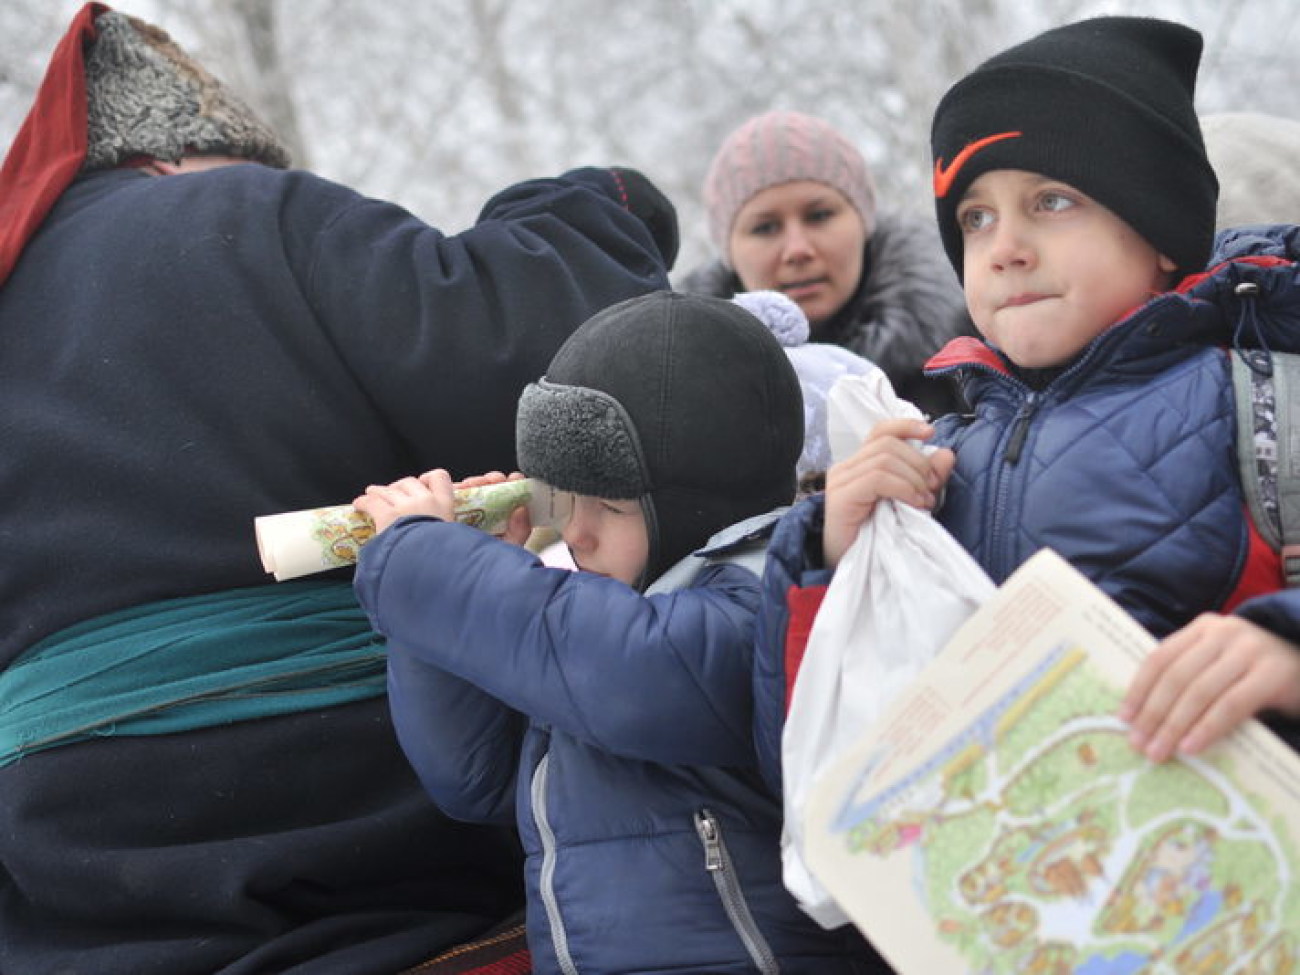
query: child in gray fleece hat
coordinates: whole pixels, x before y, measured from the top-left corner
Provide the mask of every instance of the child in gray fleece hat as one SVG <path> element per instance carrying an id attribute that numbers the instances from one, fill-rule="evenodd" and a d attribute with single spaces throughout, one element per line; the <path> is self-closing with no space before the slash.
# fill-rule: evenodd
<path id="1" fill-rule="evenodd" d="M 798 380 L 780 344 L 752 315 L 726 299 L 662 292 L 624 302 L 596 315 L 574 333 L 519 402 L 517 440 L 522 472 L 572 496 L 572 511 L 561 532 L 579 571 L 548 567 L 526 549 L 453 522 L 451 477 L 443 470 L 370 490 L 355 503 L 373 516 L 381 533 L 363 549 L 355 587 L 375 626 L 388 639 L 390 706 L 403 749 L 431 796 L 448 815 L 473 822 L 517 822 L 527 856 L 528 940 L 535 972 L 656 971 L 862 972 L 870 951 L 853 930 L 824 931 L 799 909 L 780 881 L 781 805 L 758 774 L 752 730 L 752 658 L 761 570 L 769 531 L 793 493 L 804 424 Z M 522 542 L 530 526 L 522 513 L 507 537 Z"/>

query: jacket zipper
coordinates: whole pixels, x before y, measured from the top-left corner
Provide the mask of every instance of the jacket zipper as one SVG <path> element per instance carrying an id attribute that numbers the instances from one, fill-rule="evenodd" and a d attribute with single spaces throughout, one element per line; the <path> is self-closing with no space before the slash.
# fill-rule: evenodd
<path id="1" fill-rule="evenodd" d="M 1008 442 L 1003 455 L 1005 463 L 1010 466 L 1015 466 L 1019 460 L 1028 435 L 1028 430 L 1038 405 L 1038 394 L 1032 391 L 1027 394 L 1024 402 L 1019 409 L 1014 419 Z"/>
<path id="2" fill-rule="evenodd" d="M 725 911 L 751 958 L 762 975 L 779 975 L 779 965 L 770 947 L 759 930 L 745 899 L 735 872 L 717 818 L 706 808 L 694 813 L 695 826 L 705 850 L 705 868 L 711 874 Z"/>
<path id="3" fill-rule="evenodd" d="M 547 784 L 550 755 L 548 751 L 538 763 L 530 787 L 530 795 L 534 821 L 538 831 L 543 853 L 539 880 L 540 890 L 559 970 L 566 975 L 579 975 L 578 970 L 570 954 L 567 936 L 554 888 L 554 878 L 557 856 L 555 837 L 546 814 Z"/>
<path id="4" fill-rule="evenodd" d="M 1118 329 L 1112 328 L 1092 340 L 1076 361 L 1057 377 L 1043 391 L 1032 389 L 1008 371 L 975 362 L 967 366 L 951 366 L 935 371 L 936 375 L 950 373 L 965 368 L 989 373 L 1016 390 L 1023 390 L 1024 398 L 1016 412 L 1002 452 L 1003 463 L 995 467 L 994 475 L 993 500 L 986 525 L 991 537 L 1003 538 L 1004 543 L 989 552 L 989 561 L 984 568 L 995 577 L 1006 577 L 1018 564 L 1014 558 L 1016 545 L 1013 534 L 1003 531 L 1002 526 L 1009 518 L 1010 479 L 1014 476 L 1034 419 L 1046 395 L 1088 370 L 1112 343 L 1120 340 Z M 1143 326 L 1150 332 L 1158 328 L 1158 322 L 1149 321 L 1156 316 L 1151 309 L 1165 306 L 1164 298 L 1158 298 L 1124 320 L 1135 321 L 1140 316 L 1148 319 Z M 1028 476 L 1027 472 L 1021 472 L 1021 480 Z"/>
<path id="5" fill-rule="evenodd" d="M 1016 545 L 1014 534 L 1004 529 L 1004 524 L 1010 521 L 1010 502 L 1013 481 L 1017 483 L 1023 480 L 1025 474 L 1016 470 L 1038 406 L 1038 394 L 1029 389 L 1011 422 L 1002 451 L 1002 463 L 993 467 L 994 484 L 988 517 L 989 537 L 1002 540 L 989 553 L 989 563 L 984 567 L 995 577 L 1008 575 L 1015 563 L 1014 556 Z"/>

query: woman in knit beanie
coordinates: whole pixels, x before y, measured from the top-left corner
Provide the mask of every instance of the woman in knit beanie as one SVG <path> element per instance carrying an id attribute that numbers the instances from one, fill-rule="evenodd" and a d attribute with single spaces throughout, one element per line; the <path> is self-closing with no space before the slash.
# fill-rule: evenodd
<path id="1" fill-rule="evenodd" d="M 921 376 L 924 363 L 954 336 L 973 334 L 958 283 L 943 265 L 942 251 L 931 222 L 878 211 L 874 181 L 862 155 L 848 139 L 822 119 L 794 111 L 772 111 L 747 120 L 724 140 L 710 166 L 703 192 L 711 238 L 720 256 L 686 275 L 679 284 L 683 290 L 730 298 L 746 291 L 775 290 L 795 300 L 809 320 L 813 341 L 839 345 L 873 361 L 886 372 L 898 393 L 934 416 L 960 408 L 956 387 Z"/>

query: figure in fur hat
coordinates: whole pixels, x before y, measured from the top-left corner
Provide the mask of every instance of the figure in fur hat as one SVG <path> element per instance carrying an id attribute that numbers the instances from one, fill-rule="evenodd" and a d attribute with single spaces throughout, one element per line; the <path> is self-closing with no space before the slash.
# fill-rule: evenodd
<path id="1" fill-rule="evenodd" d="M 1283 590 L 1279 558 L 1248 517 L 1238 470 L 1229 357 L 1264 348 L 1295 351 L 1300 295 L 1300 227 L 1275 227 L 1214 238 L 1216 183 L 1192 104 L 1202 37 L 1188 27 L 1154 18 L 1102 17 L 1056 28 L 998 54 L 956 83 L 940 101 L 933 119 L 934 193 L 940 231 L 982 340 L 958 339 L 930 361 L 928 373 L 958 379 L 975 413 L 926 423 L 899 419 L 878 424 L 853 457 L 830 468 L 825 495 L 800 503 L 784 518 L 771 547 L 758 654 L 775 686 L 759 697 L 758 738 L 771 777 L 778 782 L 785 662 L 800 657 L 795 634 L 808 633 L 824 585 L 880 499 L 891 499 L 930 510 L 999 583 L 1042 546 L 1062 554 L 1162 641 L 1132 682 L 1119 713 L 1133 747 L 1155 762 L 1200 753 L 1252 716 L 1265 715 L 1294 747 L 1300 742 L 1300 592 Z M 926 454 L 916 440 L 940 448 Z"/>
<path id="2" fill-rule="evenodd" d="M 370 489 L 353 503 L 373 517 L 381 533 L 363 550 L 355 587 L 389 647 L 389 684 L 395 725 L 411 762 L 440 807 L 461 820 L 492 823 L 518 821 L 527 856 L 529 946 L 537 973 L 663 971 L 827 973 L 881 971 L 851 928 L 827 933 L 800 913 L 780 881 L 781 808 L 756 775 L 751 731 L 750 669 L 758 585 L 767 533 L 793 493 L 803 427 L 798 381 L 780 345 L 751 314 L 723 299 L 664 292 L 630 300 L 599 313 L 578 329 L 519 400 L 517 433 L 521 471 L 573 497 L 562 533 L 578 571 L 547 567 L 522 547 L 458 525 L 452 518 L 452 480 L 441 470 Z M 509 537 L 522 543 L 530 527 L 522 509 Z"/>
<path id="3" fill-rule="evenodd" d="M 361 483 L 439 464 L 467 472 L 514 465 L 514 406 L 519 393 L 581 322 L 603 307 L 665 286 L 676 235 L 672 206 L 636 172 L 594 166 L 511 186 L 487 202 L 475 227 L 449 237 L 398 207 L 292 168 L 272 129 L 157 28 L 96 3 L 85 6 L 56 51 L 32 109 L 0 169 L 0 490 L 0 702 L 0 971 L 196 975 L 240 971 L 392 975 L 476 939 L 522 910 L 521 860 L 513 828 L 457 824 L 427 798 L 396 743 L 385 698 L 384 655 L 345 577 L 276 584 L 261 569 L 252 528 L 255 516 L 337 503 Z"/>
<path id="4" fill-rule="evenodd" d="M 842 346 L 882 367 L 899 394 L 933 417 L 961 407 L 954 385 L 924 378 L 922 364 L 949 340 L 972 331 L 957 283 L 946 266 L 932 226 L 922 220 L 878 207 L 874 181 L 864 157 L 848 138 L 822 119 L 801 112 L 780 110 L 763 113 L 744 122 L 726 137 L 713 158 L 702 189 L 711 237 L 719 256 L 681 278 L 681 290 L 730 297 L 747 291 L 776 290 L 796 301 L 809 321 L 813 342 Z"/>

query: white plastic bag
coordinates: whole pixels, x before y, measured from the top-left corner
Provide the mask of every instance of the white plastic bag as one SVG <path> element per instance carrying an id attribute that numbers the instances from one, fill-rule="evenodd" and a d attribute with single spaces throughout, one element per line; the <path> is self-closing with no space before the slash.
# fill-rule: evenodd
<path id="1" fill-rule="evenodd" d="M 808 869 L 803 858 L 802 812 L 815 780 L 879 718 L 888 704 L 919 672 L 996 587 L 983 570 L 929 513 L 899 502 L 882 501 L 876 507 L 839 564 L 816 617 L 794 687 L 782 737 L 785 827 L 782 839 L 784 882 L 805 912 L 825 928 L 837 927 L 850 921 Z M 839 379 L 830 395 L 829 432 L 836 462 L 855 452 L 867 432 L 879 421 L 896 416 L 921 416 L 914 405 L 897 397 L 883 373 Z"/>

